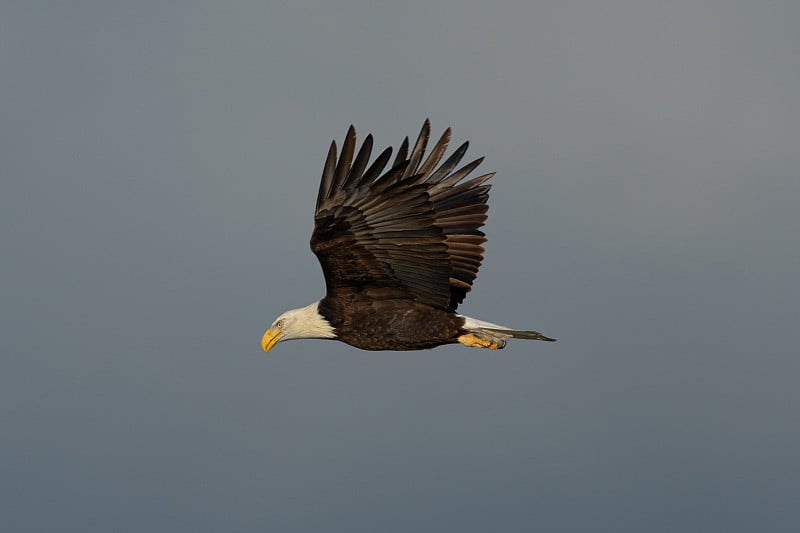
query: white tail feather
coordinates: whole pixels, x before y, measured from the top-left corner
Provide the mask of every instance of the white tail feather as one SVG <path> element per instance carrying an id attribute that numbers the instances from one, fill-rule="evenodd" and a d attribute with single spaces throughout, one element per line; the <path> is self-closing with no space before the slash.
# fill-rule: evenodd
<path id="1" fill-rule="evenodd" d="M 515 338 L 536 340 L 549 341 L 555 341 L 555 339 L 548 337 L 538 332 L 530 330 L 517 330 L 500 325 L 475 319 L 462 315 L 458 315 L 465 319 L 464 329 L 476 334 L 481 334 L 497 340 L 504 340 L 510 338 Z"/>

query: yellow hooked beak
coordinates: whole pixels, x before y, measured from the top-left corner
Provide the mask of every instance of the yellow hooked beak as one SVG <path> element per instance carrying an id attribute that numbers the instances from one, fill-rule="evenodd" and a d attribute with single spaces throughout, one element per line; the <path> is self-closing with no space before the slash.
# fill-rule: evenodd
<path id="1" fill-rule="evenodd" d="M 269 328 L 265 333 L 262 338 L 261 343 L 262 349 L 267 353 L 276 344 L 283 333 L 281 330 Z"/>

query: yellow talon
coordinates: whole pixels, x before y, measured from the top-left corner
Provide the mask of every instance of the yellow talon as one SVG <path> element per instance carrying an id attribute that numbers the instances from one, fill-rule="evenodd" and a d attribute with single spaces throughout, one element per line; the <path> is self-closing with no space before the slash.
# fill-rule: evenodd
<path id="1" fill-rule="evenodd" d="M 498 349 L 500 347 L 497 342 L 494 342 L 484 338 L 482 338 L 472 333 L 468 333 L 461 336 L 457 339 L 460 343 L 465 345 L 469 347 L 482 348 L 486 348 L 494 350 Z"/>

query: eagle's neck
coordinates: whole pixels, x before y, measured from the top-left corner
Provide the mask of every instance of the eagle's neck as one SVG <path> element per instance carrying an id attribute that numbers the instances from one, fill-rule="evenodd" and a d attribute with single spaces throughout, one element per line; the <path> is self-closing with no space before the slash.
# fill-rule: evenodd
<path id="1" fill-rule="evenodd" d="M 305 307 L 294 310 L 295 321 L 292 325 L 292 333 L 291 338 L 335 338 L 336 336 L 334 328 L 327 319 L 320 314 L 319 309 L 319 300 Z"/>

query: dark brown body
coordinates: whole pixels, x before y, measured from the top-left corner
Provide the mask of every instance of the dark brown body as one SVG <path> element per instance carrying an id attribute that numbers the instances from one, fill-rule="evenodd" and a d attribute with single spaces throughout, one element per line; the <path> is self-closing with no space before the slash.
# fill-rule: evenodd
<path id="1" fill-rule="evenodd" d="M 445 311 L 408 299 L 397 299 L 375 300 L 352 293 L 345 302 L 341 299 L 325 298 L 320 302 L 318 310 L 321 315 L 328 320 L 335 329 L 336 339 L 358 348 L 366 350 L 412 350 L 427 349 L 446 344 L 458 342 L 458 337 L 466 333 L 463 327 L 465 319 L 451 312 Z"/>

